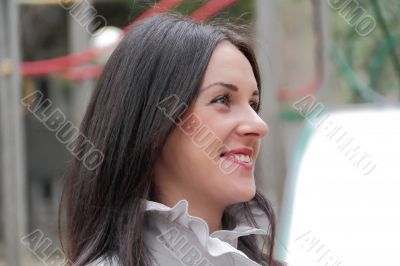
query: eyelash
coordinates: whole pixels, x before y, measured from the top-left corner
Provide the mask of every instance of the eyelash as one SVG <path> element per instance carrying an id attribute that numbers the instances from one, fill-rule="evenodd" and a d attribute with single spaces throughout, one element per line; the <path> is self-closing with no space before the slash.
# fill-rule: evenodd
<path id="1" fill-rule="evenodd" d="M 228 93 L 221 95 L 214 99 L 212 102 L 213 103 L 217 102 L 219 100 L 224 99 L 226 100 L 228 104 L 224 104 L 228 106 L 229 106 L 231 102 L 230 94 Z M 259 103 L 256 101 L 252 101 L 253 104 L 251 104 L 253 109 L 257 112 L 258 112 L 259 108 Z"/>

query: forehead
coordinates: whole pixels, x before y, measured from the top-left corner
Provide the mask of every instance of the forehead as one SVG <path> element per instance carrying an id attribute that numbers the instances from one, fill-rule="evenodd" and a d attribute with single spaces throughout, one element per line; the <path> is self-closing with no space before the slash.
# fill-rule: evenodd
<path id="1" fill-rule="evenodd" d="M 227 41 L 223 41 L 217 45 L 211 57 L 204 77 L 203 84 L 206 86 L 211 83 L 217 81 L 225 82 L 234 84 L 239 87 L 247 88 L 251 90 L 257 89 L 257 83 L 254 74 L 253 70 L 249 61 L 242 52 L 237 49 L 233 44 Z"/>

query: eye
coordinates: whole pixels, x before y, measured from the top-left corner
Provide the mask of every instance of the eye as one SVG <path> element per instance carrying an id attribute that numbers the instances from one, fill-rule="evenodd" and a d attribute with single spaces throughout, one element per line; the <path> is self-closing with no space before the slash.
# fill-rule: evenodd
<path id="1" fill-rule="evenodd" d="M 229 94 L 226 94 L 219 96 L 212 101 L 212 103 L 221 103 L 227 106 L 229 106 L 231 102 L 230 96 Z"/>
<path id="2" fill-rule="evenodd" d="M 259 111 L 260 103 L 257 101 L 250 101 L 250 104 L 253 109 L 257 112 Z"/>

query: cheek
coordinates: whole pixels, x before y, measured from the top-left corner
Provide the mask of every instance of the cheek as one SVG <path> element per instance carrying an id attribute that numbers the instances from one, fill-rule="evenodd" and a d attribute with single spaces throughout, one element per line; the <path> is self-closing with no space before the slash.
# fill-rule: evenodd
<path id="1" fill-rule="evenodd" d="M 212 166 L 212 161 L 207 156 L 205 151 L 203 151 L 196 139 L 196 134 L 190 135 L 187 134 L 178 127 L 177 127 L 166 144 L 163 154 L 169 168 L 179 176 L 180 182 L 193 181 L 193 179 L 199 180 L 206 172 L 210 170 L 210 166 Z"/>
<path id="2" fill-rule="evenodd" d="M 168 159 L 168 163 L 174 170 L 179 179 L 180 184 L 187 188 L 204 191 L 214 187 L 219 180 L 221 175 L 220 171 L 216 162 L 219 158 L 219 152 L 208 152 L 206 148 L 209 147 L 211 151 L 216 149 L 219 145 L 209 146 L 209 143 L 215 140 L 215 135 L 207 134 L 210 131 L 202 130 L 198 130 L 192 135 L 185 134 L 181 129 L 177 128 L 168 146 L 171 153 L 173 153 L 172 159 Z M 213 157 L 216 158 L 214 162 Z"/>
<path id="3" fill-rule="evenodd" d="M 230 122 L 223 119 L 211 108 L 199 108 L 196 113 L 198 121 L 196 129 L 190 134 L 186 134 L 186 130 L 181 130 L 180 138 L 185 140 L 184 145 L 185 153 L 191 164 L 194 164 L 193 169 L 197 170 L 192 174 L 203 174 L 202 179 L 205 180 L 204 176 L 209 177 L 215 177 L 216 174 L 221 174 L 219 167 L 220 153 L 225 146 L 224 144 L 230 133 Z M 208 181 L 212 181 L 209 178 Z"/>
<path id="4" fill-rule="evenodd" d="M 182 134 L 180 138 L 181 140 L 182 158 L 186 163 L 183 167 L 188 168 L 194 172 L 190 173 L 193 175 L 198 175 L 207 171 L 210 171 L 215 164 L 212 159 L 212 154 L 207 153 L 206 149 L 210 140 L 209 136 L 201 134 L 201 130 L 198 134 L 194 134 L 190 136 Z"/>

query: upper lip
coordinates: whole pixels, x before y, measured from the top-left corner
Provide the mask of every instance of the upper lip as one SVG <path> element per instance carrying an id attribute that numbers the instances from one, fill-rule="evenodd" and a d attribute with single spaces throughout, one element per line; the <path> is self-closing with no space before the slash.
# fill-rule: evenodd
<path id="1" fill-rule="evenodd" d="M 225 151 L 221 153 L 221 156 L 224 156 L 228 154 L 240 154 L 249 155 L 247 156 L 252 157 L 253 151 L 253 149 L 251 148 L 244 147 L 242 148 L 234 149 Z"/>

